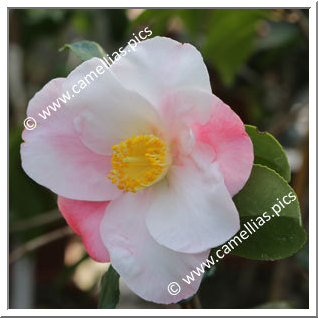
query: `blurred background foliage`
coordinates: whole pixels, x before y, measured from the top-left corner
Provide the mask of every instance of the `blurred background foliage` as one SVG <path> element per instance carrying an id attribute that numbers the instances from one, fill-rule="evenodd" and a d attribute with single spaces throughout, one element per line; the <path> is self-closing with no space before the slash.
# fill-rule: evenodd
<path id="1" fill-rule="evenodd" d="M 96 308 L 99 283 L 101 275 L 108 265 L 97 263 L 88 258 L 78 237 L 69 230 L 57 209 L 55 195 L 31 180 L 22 170 L 19 150 L 27 103 L 34 94 L 51 79 L 65 76 L 80 63 L 79 59 L 69 51 L 57 52 L 64 44 L 82 40 L 97 41 L 109 54 L 124 45 L 140 30 L 147 26 L 153 31 L 153 35 L 165 36 L 195 45 L 202 53 L 209 72 L 213 91 L 239 114 L 245 123 L 254 125 L 273 134 L 282 144 L 287 153 L 292 169 L 292 185 L 299 197 L 305 227 L 308 231 L 308 76 L 309 72 L 308 51 L 308 10 L 289 9 L 86 9 L 11 9 L 9 13 L 9 124 L 9 188 L 10 258 L 10 308 Z M 202 283 L 199 293 L 202 308 L 308 308 L 308 243 L 297 255 L 284 260 L 273 262 L 252 261 L 229 255 Z M 121 281 L 121 296 L 119 308 L 178 308 L 179 305 L 162 306 L 146 302 L 134 296 Z"/>

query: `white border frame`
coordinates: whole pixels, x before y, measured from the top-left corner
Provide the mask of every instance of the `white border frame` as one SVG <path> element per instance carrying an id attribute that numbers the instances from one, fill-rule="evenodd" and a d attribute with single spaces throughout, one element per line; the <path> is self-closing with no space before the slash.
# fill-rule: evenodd
<path id="1" fill-rule="evenodd" d="M 316 187 L 316 19 L 317 5 L 315 1 L 292 1 L 268 0 L 264 3 L 243 0 L 239 2 L 225 0 L 221 1 L 209 1 L 197 0 L 193 3 L 186 1 L 182 2 L 183 7 L 204 7 L 208 8 L 212 5 L 216 8 L 233 7 L 238 8 L 251 7 L 272 8 L 287 7 L 310 8 L 309 13 L 309 73 L 310 77 L 309 86 L 309 167 L 310 171 L 309 190 L 309 215 L 310 219 L 309 226 L 309 270 L 310 274 L 309 287 L 309 309 L 194 309 L 190 310 L 186 309 L 143 309 L 117 309 L 113 310 L 99 309 L 56 309 L 52 310 L 46 309 L 7 309 L 8 301 L 8 240 L 8 219 L 6 211 L 8 210 L 8 187 L 6 178 L 1 178 L 2 207 L 1 220 L 2 229 L 0 233 L 1 263 L 1 279 L 3 283 L 0 287 L 0 316 L 7 316 L 103 316 L 107 315 L 118 316 L 122 315 L 137 316 L 159 316 L 163 315 L 184 316 L 273 316 L 316 316 Z M 31 0 L 27 2 L 17 1 L 5 1 L 5 6 L 1 6 L 1 35 L 2 43 L 8 43 L 8 8 L 50 7 L 39 0 Z M 1 93 L 3 102 L 0 111 L 0 119 L 8 118 L 7 110 L 8 96 L 8 83 L 7 76 L 8 72 L 7 51 L 1 49 L 2 78 Z M 79 4 L 81 8 L 104 8 L 106 3 L 100 0 L 89 0 L 89 6 L 82 6 L 80 2 L 73 0 L 56 0 L 50 3 L 51 7 L 76 8 Z M 126 0 L 117 0 L 115 6 L 106 7 L 139 8 L 146 8 L 150 5 L 149 1 L 140 1 L 130 2 Z M 7 142 L 8 124 L 0 124 L 1 138 L 1 150 L 7 149 Z M 169 0 L 157 1 L 150 2 L 152 7 L 169 7 L 173 8 L 178 6 L 178 2 Z M 8 155 L 1 157 L 3 176 L 8 172 L 4 171 L 8 166 Z"/>

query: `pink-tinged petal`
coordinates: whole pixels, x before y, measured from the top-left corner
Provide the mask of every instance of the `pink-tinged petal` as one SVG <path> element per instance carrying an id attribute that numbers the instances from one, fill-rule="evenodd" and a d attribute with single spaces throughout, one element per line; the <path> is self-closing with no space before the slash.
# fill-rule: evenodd
<path id="1" fill-rule="evenodd" d="M 209 121 L 204 125 L 198 124 L 192 127 L 196 141 L 205 143 L 211 146 L 215 151 L 218 164 L 223 175 L 225 184 L 232 196 L 233 196 L 240 191 L 247 181 L 250 175 L 254 159 L 253 146 L 250 138 L 246 132 L 243 123 L 237 114 L 232 111 L 230 107 L 225 104 L 219 99 L 218 104 L 214 107 Z"/>
<path id="2" fill-rule="evenodd" d="M 181 87 L 193 87 L 211 93 L 209 75 L 200 52 L 193 46 L 189 44 L 183 44 L 171 39 L 163 37 L 155 37 L 138 43 L 133 53 L 128 45 L 125 49 L 127 54 L 111 66 L 112 71 L 127 88 L 134 90 L 150 101 L 153 105 L 159 109 L 166 97 L 166 94 L 170 94 L 177 89 Z"/>
<path id="3" fill-rule="evenodd" d="M 81 236 L 84 245 L 91 258 L 98 262 L 109 262 L 110 259 L 108 251 L 102 242 L 99 229 L 100 225 L 105 213 L 109 201 L 103 202 L 81 201 L 77 200 L 73 200 L 59 196 L 58 199 L 58 205 L 59 209 L 69 225 L 75 232 L 77 234 Z"/>
<path id="4" fill-rule="evenodd" d="M 230 195 L 224 184 L 223 178 L 219 170 L 217 163 L 203 165 L 199 162 L 195 163 L 191 160 L 185 160 L 183 166 L 179 165 L 172 166 L 166 179 L 151 188 L 151 193 L 152 203 L 146 221 L 150 233 L 157 242 L 176 251 L 187 253 L 198 253 L 210 248 L 215 247 L 223 243 L 233 236 L 240 229 L 239 215 Z"/>
<path id="5" fill-rule="evenodd" d="M 67 79 L 57 79 L 51 81 L 46 85 L 30 100 L 28 108 L 27 115 L 36 118 L 38 125 L 33 131 L 24 130 L 23 134 L 23 138 L 25 142 L 21 144 L 21 150 L 22 166 L 24 170 L 32 179 L 56 193 L 63 196 L 73 199 L 84 200 L 101 201 L 110 200 L 116 197 L 121 192 L 108 180 L 107 175 L 111 167 L 110 157 L 100 155 L 93 152 L 83 145 L 73 125 L 74 111 L 75 110 L 68 108 L 68 104 L 64 105 L 45 120 L 38 115 L 47 105 L 51 105 L 63 92 L 63 85 Z"/>
<path id="6" fill-rule="evenodd" d="M 166 95 L 160 110 L 161 114 L 165 121 L 170 125 L 177 121 L 181 121 L 186 124 L 197 123 L 203 124 L 207 122 L 210 117 L 214 107 L 218 104 L 218 98 L 211 93 L 202 90 L 189 87 L 184 87 L 182 88 L 176 89 L 172 92 Z"/>
<path id="7" fill-rule="evenodd" d="M 29 136 L 21 146 L 22 167 L 29 177 L 59 195 L 66 196 L 73 199 L 98 201 L 111 200 L 120 194 L 120 191 L 108 180 L 107 175 L 111 168 L 110 156 L 104 156 L 96 154 L 84 146 L 76 135 L 62 135 L 56 134 L 52 131 L 48 131 L 42 134 L 34 131 L 34 134 Z"/>
<path id="8" fill-rule="evenodd" d="M 61 96 L 72 94 L 72 87 L 93 70 L 102 64 L 101 59 L 92 59 L 83 63 L 71 73 L 67 79 L 57 79 L 50 82 L 32 98 L 29 104 L 27 114 L 38 120 L 38 125 L 33 131 L 23 131 L 23 138 L 25 142 L 21 146 L 22 165 L 26 173 L 38 183 L 48 188 L 59 195 L 78 200 L 101 201 L 114 199 L 121 192 L 110 181 L 107 176 L 111 168 L 110 155 L 112 143 L 118 143 L 119 139 L 139 133 L 151 133 L 158 128 L 154 123 L 158 118 L 156 111 L 141 97 L 136 93 L 130 93 L 114 78 L 108 69 L 88 86 L 64 104 L 61 100 L 60 107 L 54 112 L 51 108 L 51 115 L 44 119 L 38 115 Z"/>
<path id="9" fill-rule="evenodd" d="M 188 254 L 176 252 L 166 248 L 160 245 L 150 236 L 145 223 L 145 216 L 150 204 L 146 191 L 141 191 L 135 194 L 128 193 L 111 202 L 107 209 L 100 229 L 103 242 L 110 252 L 111 263 L 127 284 L 129 288 L 141 297 L 149 301 L 166 304 L 170 303 L 174 303 L 192 296 L 198 290 L 202 277 L 196 277 L 195 281 L 190 284 L 185 283 L 182 279 L 188 275 L 208 257 L 209 251 L 197 254 Z M 167 287 L 172 282 L 177 282 L 181 288 L 181 292 L 174 296 L 168 293 Z"/>
<path id="10" fill-rule="evenodd" d="M 110 69 L 104 68 L 104 73 L 99 76 L 95 69 L 104 67 L 103 59 L 94 58 L 78 66 L 69 76 L 63 87 L 65 91 L 71 91 L 73 86 L 77 85 L 76 89 L 78 90 L 79 83 L 87 73 L 92 75 L 86 78 L 91 82 L 67 104 L 73 111 L 79 107 L 80 111 L 72 118 L 76 129 L 83 143 L 90 149 L 99 154 L 112 154 L 112 145 L 117 144 L 121 141 L 134 135 L 145 134 L 152 134 L 160 129 L 160 116 L 151 104 L 136 92 L 127 89 L 119 82 Z"/>
<path id="11" fill-rule="evenodd" d="M 170 148 L 172 149 L 174 158 L 180 155 L 188 155 L 192 151 L 195 144 L 195 140 L 189 124 L 196 123 L 204 124 L 208 121 L 215 105 L 218 103 L 218 98 L 208 92 L 190 87 L 176 89 L 176 90 L 169 94 L 167 94 L 160 109 L 163 120 L 164 129 L 169 141 L 174 146 Z"/>

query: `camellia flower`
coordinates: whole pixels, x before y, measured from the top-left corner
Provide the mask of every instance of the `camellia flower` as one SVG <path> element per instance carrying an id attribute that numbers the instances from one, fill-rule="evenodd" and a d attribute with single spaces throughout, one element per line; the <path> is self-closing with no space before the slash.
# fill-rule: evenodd
<path id="1" fill-rule="evenodd" d="M 224 243 L 239 230 L 239 214 L 231 198 L 245 185 L 250 174 L 253 161 L 253 146 L 241 120 L 231 109 L 212 93 L 207 69 L 200 54 L 193 46 L 162 37 L 156 37 L 140 43 L 135 52 L 131 52 L 116 62 L 92 83 L 45 120 L 39 121 L 35 131 L 23 131 L 24 142 L 21 146 L 22 165 L 27 174 L 33 179 L 57 194 L 59 209 L 70 226 L 81 237 L 89 255 L 98 262 L 110 262 L 131 289 L 144 299 L 159 303 L 174 303 L 191 296 L 197 291 L 201 281 L 199 277 L 190 284 L 182 284 L 182 279 L 208 257 L 210 249 Z M 66 78 L 59 78 L 51 81 L 33 97 L 28 106 L 27 115 L 34 117 L 45 107 L 102 64 L 102 59 L 94 58 L 81 64 Z M 168 283 L 177 281 L 181 286 L 180 294 L 174 296 L 167 292 Z"/>

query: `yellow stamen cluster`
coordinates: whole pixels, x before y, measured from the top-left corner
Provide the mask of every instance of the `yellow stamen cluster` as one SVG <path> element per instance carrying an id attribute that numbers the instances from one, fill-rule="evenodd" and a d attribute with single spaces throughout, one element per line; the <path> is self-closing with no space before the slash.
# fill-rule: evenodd
<path id="1" fill-rule="evenodd" d="M 116 145 L 112 146 L 113 152 L 111 161 L 112 163 L 112 169 L 108 176 L 112 183 L 117 184 L 118 188 L 125 191 L 135 192 L 149 186 L 162 179 L 166 175 L 170 162 L 168 148 L 165 142 L 153 135 L 140 135 L 130 137 Z"/>

